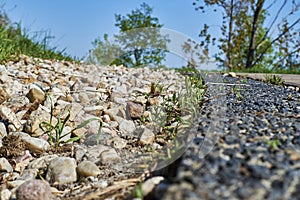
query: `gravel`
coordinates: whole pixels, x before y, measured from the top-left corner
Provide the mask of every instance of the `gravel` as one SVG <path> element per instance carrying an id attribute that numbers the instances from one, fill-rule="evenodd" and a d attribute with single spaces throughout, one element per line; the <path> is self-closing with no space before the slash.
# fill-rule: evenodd
<path id="1" fill-rule="evenodd" d="M 227 77 L 222 80 L 218 79 L 220 84 L 212 84 L 215 80 L 208 79 L 208 98 L 201 111 L 198 132 L 193 142 L 186 151 L 177 169 L 176 175 L 168 180 L 158 185 L 152 194 L 151 199 L 271 199 L 299 199 L 300 191 L 300 126 L 300 95 L 297 88 L 286 87 L 268 84 L 250 79 L 242 78 Z"/>
<path id="2" fill-rule="evenodd" d="M 191 117 L 198 112 L 191 106 L 195 99 L 184 87 L 185 78 L 173 70 L 143 68 L 131 69 L 120 66 L 105 67 L 37 59 L 25 56 L 16 62 L 10 62 L 0 68 L 0 169 L 0 199 L 15 199 L 17 188 L 25 182 L 42 178 L 48 181 L 55 199 L 123 199 L 141 182 L 151 175 L 165 175 L 147 188 L 156 188 L 148 196 L 153 199 L 295 199 L 299 196 L 300 142 L 300 103 L 299 88 L 268 85 L 257 81 L 239 78 L 233 72 L 225 77 L 208 74 L 205 78 L 208 93 L 203 99 L 203 105 L 196 118 Z M 52 104 L 55 107 L 51 123 L 56 124 L 59 118 L 65 119 L 70 113 L 70 118 L 63 131 L 69 131 L 89 119 L 98 118 L 104 120 L 99 139 L 99 121 L 94 121 L 62 139 L 81 135 L 81 140 L 70 144 L 64 144 L 54 147 L 49 139 L 50 135 L 40 128 L 40 123 L 49 121 Z M 160 105 L 164 104 L 168 106 L 167 111 L 179 113 L 176 105 L 171 102 L 177 92 L 179 96 L 192 101 L 182 107 L 181 124 L 176 121 L 167 120 L 168 116 Z M 177 127 L 180 132 L 174 140 L 172 133 L 159 131 L 166 126 L 171 130 Z M 28 194 L 35 194 L 37 187 L 24 188 Z M 51 98 L 46 98 L 46 93 L 36 88 L 43 88 Z M 206 90 L 202 89 L 195 94 L 202 94 Z M 152 172 L 156 168 L 161 172 Z M 170 165 L 177 157 L 181 157 Z"/>

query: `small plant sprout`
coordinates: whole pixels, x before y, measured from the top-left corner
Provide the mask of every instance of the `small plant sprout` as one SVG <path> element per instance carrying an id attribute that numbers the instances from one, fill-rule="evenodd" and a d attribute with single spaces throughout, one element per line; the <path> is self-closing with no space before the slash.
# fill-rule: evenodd
<path id="1" fill-rule="evenodd" d="M 97 144 L 99 144 L 99 142 L 101 131 L 103 124 L 103 122 L 98 118 L 92 118 L 82 122 L 82 123 L 77 126 L 70 131 L 66 133 L 63 132 L 67 122 L 69 121 L 70 117 L 70 113 L 62 120 L 60 116 L 58 116 L 57 122 L 55 125 L 53 124 L 54 110 L 52 102 L 52 100 L 49 96 L 51 103 L 50 118 L 49 122 L 44 121 L 39 124 L 40 128 L 47 134 L 49 134 L 49 139 L 50 145 L 54 146 L 56 150 L 60 144 L 63 143 L 68 143 L 77 141 L 81 139 L 81 137 L 77 136 L 76 137 L 72 137 L 66 141 L 61 140 L 68 135 L 72 134 L 75 131 L 86 126 L 88 124 L 93 121 L 99 121 L 99 127 L 97 135 Z"/>
<path id="2" fill-rule="evenodd" d="M 241 101 L 243 100 L 243 96 L 241 95 L 241 91 L 242 90 L 238 89 L 236 95 L 236 96 L 240 102 Z"/>
<path id="3" fill-rule="evenodd" d="M 238 101 L 242 101 L 243 100 L 243 96 L 241 94 L 241 89 L 235 85 L 234 85 L 232 89 L 232 93 L 235 93 L 236 97 L 237 97 Z"/>
<path id="4" fill-rule="evenodd" d="M 273 139 L 275 140 L 270 140 L 266 141 L 266 142 L 272 150 L 275 150 L 279 148 L 277 147 L 281 144 L 280 143 L 279 139 Z"/>
<path id="5" fill-rule="evenodd" d="M 153 83 L 152 81 L 151 85 L 150 94 L 155 95 L 153 96 L 159 95 L 163 93 L 165 89 L 164 86 L 158 83 Z"/>
<path id="6" fill-rule="evenodd" d="M 135 190 L 133 190 L 132 195 L 134 198 L 141 200 L 145 199 L 144 198 L 142 187 L 142 182 L 140 182 Z"/>
<path id="7" fill-rule="evenodd" d="M 246 79 L 242 79 L 241 82 L 242 83 L 246 83 L 248 81 Z"/>
<path id="8" fill-rule="evenodd" d="M 269 84 L 282 85 L 286 84 L 285 83 L 285 82 L 280 76 L 276 75 L 270 75 L 266 74 L 265 77 L 265 82 Z"/>

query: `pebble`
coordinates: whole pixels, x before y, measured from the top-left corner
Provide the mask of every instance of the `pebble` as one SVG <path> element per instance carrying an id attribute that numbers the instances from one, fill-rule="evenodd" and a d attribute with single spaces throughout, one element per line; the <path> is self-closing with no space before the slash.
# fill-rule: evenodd
<path id="1" fill-rule="evenodd" d="M 1 104 L 10 98 L 10 96 L 6 90 L 5 88 L 1 88 L 0 86 L 0 104 Z"/>
<path id="2" fill-rule="evenodd" d="M 52 195 L 50 186 L 48 182 L 40 180 L 31 180 L 27 181 L 18 187 L 16 194 L 17 200 L 51 200 L 53 199 L 53 195 Z"/>
<path id="3" fill-rule="evenodd" d="M 58 158 L 58 155 L 44 155 L 46 156 L 42 156 L 30 162 L 28 166 L 30 170 L 31 169 L 45 169 L 53 159 Z"/>
<path id="4" fill-rule="evenodd" d="M 25 143 L 27 148 L 32 152 L 35 153 L 42 153 L 48 151 L 50 148 L 50 144 L 46 141 L 42 139 L 32 137 L 28 136 L 24 136 L 26 137 L 22 137 L 23 142 Z"/>
<path id="5" fill-rule="evenodd" d="M 141 104 L 132 102 L 127 102 L 127 109 L 129 114 L 132 119 L 136 119 L 141 117 L 141 115 L 142 117 L 144 112 L 144 108 Z"/>
<path id="6" fill-rule="evenodd" d="M 149 179 L 148 179 L 144 182 L 142 184 L 142 192 L 144 196 L 147 196 L 155 187 L 157 185 L 164 180 L 165 180 L 165 178 L 161 176 L 156 176 L 154 177 L 153 177 Z"/>
<path id="7" fill-rule="evenodd" d="M 108 123 L 112 120 L 110 119 L 109 115 L 106 114 L 102 116 L 103 122 Z"/>
<path id="8" fill-rule="evenodd" d="M 5 189 L 1 191 L 0 194 L 0 199 L 3 200 L 9 200 L 11 196 L 12 193 L 9 189 Z"/>
<path id="9" fill-rule="evenodd" d="M 155 136 L 155 135 L 152 130 L 148 129 L 149 128 L 144 128 L 142 131 L 141 135 L 140 136 L 139 140 L 142 145 L 152 144 L 154 142 Z"/>
<path id="10" fill-rule="evenodd" d="M 6 66 L 2 65 L 0 65 L 0 82 L 1 84 L 6 83 L 10 80 L 10 77 L 8 76 L 8 72 L 6 68 Z"/>
<path id="11" fill-rule="evenodd" d="M 85 155 L 87 150 L 85 150 L 87 149 L 81 146 L 77 145 L 75 147 L 75 158 L 77 162 L 80 162 L 83 158 Z"/>
<path id="12" fill-rule="evenodd" d="M 95 163 L 98 163 L 100 159 L 100 156 L 102 152 L 107 151 L 110 149 L 108 146 L 102 145 L 95 145 L 97 146 L 92 146 L 87 148 L 86 153 L 86 155 L 88 159 L 89 160 Z"/>
<path id="13" fill-rule="evenodd" d="M 127 143 L 127 142 L 126 140 L 121 138 L 117 136 L 116 136 L 111 139 L 113 144 L 112 144 L 115 149 L 122 149 L 126 147 Z"/>
<path id="14" fill-rule="evenodd" d="M 8 181 L 7 184 L 8 187 L 11 188 L 16 188 L 23 184 L 23 183 L 27 181 L 24 180 L 11 180 L 13 181 Z"/>
<path id="15" fill-rule="evenodd" d="M 228 73 L 230 77 L 235 77 L 233 78 L 237 77 L 236 73 L 234 72 L 230 72 Z"/>
<path id="16" fill-rule="evenodd" d="M 50 117 L 51 117 L 50 113 L 46 112 L 42 110 L 36 110 L 32 112 L 26 122 L 25 127 L 26 132 L 33 136 L 38 136 L 42 135 L 45 131 L 40 128 L 40 124 L 43 122 L 50 122 Z M 57 122 L 57 120 L 54 116 L 52 119 L 52 125 L 55 125 Z"/>
<path id="17" fill-rule="evenodd" d="M 72 127 L 68 126 L 65 126 L 61 134 L 63 136 L 65 136 L 61 138 L 60 141 L 64 142 L 68 141 L 71 137 L 72 133 L 71 130 L 72 132 Z"/>
<path id="18" fill-rule="evenodd" d="M 136 130 L 136 126 L 133 121 L 129 120 L 126 120 L 122 118 L 118 117 L 115 117 L 116 121 L 118 121 L 119 125 L 119 130 L 122 134 L 126 135 L 130 135 Z"/>
<path id="19" fill-rule="evenodd" d="M 31 88 L 27 94 L 26 93 L 26 97 L 30 100 L 29 101 L 32 103 L 36 101 L 40 103 L 44 101 L 46 98 L 45 93 L 40 89 L 36 87 L 32 87 L 34 88 Z"/>
<path id="20" fill-rule="evenodd" d="M 73 103 L 69 104 L 69 106 L 66 106 L 65 110 L 69 112 L 70 116 L 70 121 L 74 121 L 75 119 L 83 108 L 83 106 L 81 104 L 77 103 Z"/>
<path id="21" fill-rule="evenodd" d="M 90 101 L 90 100 L 87 94 L 85 93 L 81 93 L 83 92 L 79 93 L 78 98 L 80 102 L 80 103 L 84 104 L 88 104 Z"/>
<path id="22" fill-rule="evenodd" d="M 125 108 L 124 106 L 120 106 L 112 108 L 111 108 L 103 112 L 108 115 L 109 115 L 110 119 L 117 121 L 117 119 L 122 118 L 122 119 L 126 119 L 126 115 Z"/>
<path id="23" fill-rule="evenodd" d="M 152 105 L 157 105 L 162 102 L 162 97 L 157 96 L 148 98 L 144 94 L 150 94 L 151 83 L 158 83 L 163 86 L 172 85 L 163 92 L 167 95 L 179 91 L 184 83 L 184 78 L 174 70 L 166 71 L 162 69 L 139 68 L 133 69 L 117 66 L 106 67 L 50 60 L 36 59 L 25 56 L 21 56 L 19 61 L 11 62 L 0 66 L 0 116 L 2 120 L 0 124 L 0 143 L 8 135 L 19 134 L 26 145 L 26 154 L 12 158 L 16 164 L 14 173 L 19 176 L 9 181 L 10 186 L 9 191 L 13 193 L 21 183 L 37 176 L 43 176 L 57 191 L 58 199 L 67 199 L 83 190 L 81 186 L 85 184 L 89 187 L 95 187 L 103 182 L 102 188 L 106 188 L 111 184 L 111 180 L 117 181 L 132 177 L 141 171 L 132 166 L 138 166 L 142 161 L 139 155 L 147 150 L 140 144 L 156 144 L 156 151 L 163 151 L 163 146 L 156 143 L 152 132 L 145 130 L 143 135 L 137 138 L 136 130 L 139 126 L 141 117 L 150 118 L 151 114 L 147 109 Z M 82 138 L 78 141 L 68 145 L 63 143 L 57 149 L 48 143 L 50 135 L 39 127 L 42 122 L 51 122 L 53 126 L 57 125 L 58 119 L 63 119 L 70 113 L 70 118 L 64 126 L 64 133 L 68 132 L 87 120 L 95 117 L 103 120 L 99 143 L 97 142 L 98 132 L 100 125 L 99 121 L 92 121 L 61 140 L 65 141 L 71 137 L 78 136 Z M 77 179 L 78 176 L 94 176 L 91 182 L 82 182 L 88 179 Z M 92 168 L 86 172 L 86 161 Z M 5 183 L 1 183 L 0 188 L 5 188 Z M 62 193 L 61 189 L 65 189 L 66 193 Z M 6 171 L 12 171 L 8 166 Z M 101 180 L 97 176 L 101 173 Z"/>
<path id="24" fill-rule="evenodd" d="M 120 156 L 117 153 L 115 149 L 108 149 L 110 150 L 103 151 L 100 156 L 101 162 L 101 163 L 105 165 L 110 164 L 119 163 L 121 160 Z"/>
<path id="25" fill-rule="evenodd" d="M 21 131 L 23 127 L 21 123 L 13 111 L 9 108 L 5 106 L 1 105 L 0 106 L 0 115 L 4 121 L 5 120 L 6 120 L 13 125 L 14 129 L 13 131 Z"/>
<path id="26" fill-rule="evenodd" d="M 13 172 L 13 169 L 11 165 L 8 161 L 7 159 L 2 157 L 1 159 L 0 157 L 0 171 L 3 172 Z"/>
<path id="27" fill-rule="evenodd" d="M 84 162 L 79 163 L 77 167 L 77 174 L 80 176 L 85 177 L 92 176 L 96 176 L 101 173 L 100 172 L 100 171 L 96 164 L 90 161 L 82 161 Z"/>
<path id="28" fill-rule="evenodd" d="M 4 137 L 7 136 L 7 132 L 5 124 L 2 122 L 0 122 L 0 137 Z"/>
<path id="29" fill-rule="evenodd" d="M 46 180 L 50 182 L 51 183 L 63 184 L 75 182 L 77 179 L 76 166 L 76 162 L 74 158 L 66 157 L 59 157 L 52 160 L 51 160 L 48 167 L 46 176 Z"/>

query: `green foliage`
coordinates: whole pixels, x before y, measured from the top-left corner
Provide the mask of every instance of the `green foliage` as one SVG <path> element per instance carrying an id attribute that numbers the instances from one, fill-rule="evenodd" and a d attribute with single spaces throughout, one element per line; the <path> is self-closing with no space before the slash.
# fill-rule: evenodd
<path id="1" fill-rule="evenodd" d="M 153 152 L 153 156 L 165 163 L 169 163 L 176 160 L 183 152 L 188 142 L 188 133 L 194 126 L 195 121 L 194 120 L 198 118 L 200 109 L 203 101 L 203 96 L 206 92 L 206 88 L 198 70 L 194 69 L 189 69 L 183 70 L 179 70 L 185 77 L 185 85 L 183 90 L 170 93 L 168 91 L 168 87 L 164 87 L 158 84 L 153 83 L 149 94 L 145 94 L 146 98 L 155 98 L 159 97 L 160 101 L 159 105 L 153 105 L 147 104 L 146 110 L 149 108 L 150 114 L 148 119 L 141 119 L 145 122 L 152 128 L 156 134 L 156 138 L 160 141 L 166 141 L 164 151 L 162 152 Z"/>
<path id="2" fill-rule="evenodd" d="M 152 82 L 150 88 L 150 94 L 154 96 L 161 95 L 166 89 L 164 86 L 158 83 L 156 83 Z"/>
<path id="3" fill-rule="evenodd" d="M 53 117 L 54 110 L 54 106 L 53 108 L 51 97 L 49 97 L 51 102 L 51 109 L 50 118 L 49 122 L 44 122 L 46 121 L 40 123 L 39 126 L 45 133 L 49 135 L 49 143 L 57 149 L 60 144 L 63 143 L 68 143 L 77 141 L 81 139 L 81 137 L 75 136 L 77 137 L 72 137 L 66 141 L 61 140 L 67 136 L 71 134 L 75 131 L 86 126 L 88 124 L 93 121 L 99 121 L 99 126 L 97 138 L 97 144 L 99 144 L 99 140 L 103 123 L 100 118 L 92 118 L 85 121 L 84 121 L 76 127 L 74 128 L 70 131 L 66 133 L 63 132 L 67 122 L 69 121 L 70 117 L 70 113 L 62 120 L 60 116 L 58 116 L 57 121 L 57 122 L 54 126 L 53 121 L 54 115 Z"/>
<path id="4" fill-rule="evenodd" d="M 108 38 L 108 34 L 104 34 L 103 39 L 102 41 L 101 38 L 99 38 L 95 39 L 92 44 L 93 45 L 93 49 L 89 51 L 89 54 L 87 58 L 87 62 L 93 64 L 100 64 L 105 66 L 110 65 L 111 65 L 116 58 L 120 55 L 122 55 L 122 51 L 120 46 L 115 43 L 114 41 L 110 41 Z"/>
<path id="5" fill-rule="evenodd" d="M 240 101 L 244 100 L 243 99 L 243 96 L 241 94 L 241 90 L 238 90 L 236 94 L 237 99 Z"/>
<path id="6" fill-rule="evenodd" d="M 286 84 L 285 83 L 285 82 L 280 76 L 276 75 L 272 75 L 266 74 L 265 77 L 265 82 L 269 84 L 282 85 Z"/>
<path id="7" fill-rule="evenodd" d="M 165 59 L 166 49 L 166 43 L 170 40 L 165 36 L 161 35 L 160 29 L 163 25 L 159 23 L 158 18 L 152 16 L 153 9 L 145 3 L 143 3 L 140 8 L 132 11 L 131 13 L 124 16 L 118 14 L 114 16 L 116 21 L 115 25 L 119 30 L 119 34 L 115 34 L 113 41 L 108 41 L 107 35 L 104 35 L 104 41 L 97 39 L 93 42 L 94 49 L 90 50 L 88 62 L 104 65 L 110 64 L 123 65 L 127 67 L 136 67 L 148 65 L 154 65 L 158 67 L 162 65 L 162 61 Z"/>
<path id="8" fill-rule="evenodd" d="M 278 147 L 280 144 L 280 140 L 278 139 L 272 139 L 274 140 L 270 140 L 266 141 L 266 142 L 272 150 L 274 150 L 278 149 Z"/>
<path id="9" fill-rule="evenodd" d="M 290 30 L 289 27 L 290 26 L 289 22 L 285 19 L 282 24 L 280 28 L 280 32 L 284 33 L 281 38 L 278 39 L 274 44 L 278 49 L 278 50 L 275 55 L 277 58 L 272 67 L 273 70 L 285 70 L 296 71 L 300 72 L 300 60 L 299 62 L 300 54 L 300 36 L 299 29 L 297 30 Z"/>
<path id="10" fill-rule="evenodd" d="M 143 200 L 144 198 L 142 187 L 142 182 L 140 182 L 135 190 L 132 191 L 132 196 L 136 199 L 138 199 Z"/>
<path id="11" fill-rule="evenodd" d="M 215 46 L 220 50 L 214 56 L 220 67 L 224 67 L 228 70 L 241 70 L 255 68 L 259 71 L 278 69 L 288 69 L 293 70 L 299 67 L 298 59 L 300 55 L 300 42 L 298 29 L 293 29 L 300 21 L 299 17 L 292 23 L 287 18 L 296 14 L 300 7 L 300 3 L 295 3 L 285 17 L 281 12 L 286 6 L 288 1 L 278 2 L 280 9 L 275 9 L 271 16 L 268 12 L 275 2 L 267 6 L 266 0 L 247 0 L 243 1 L 231 0 L 208 0 L 202 1 L 196 0 L 193 4 L 196 10 L 199 10 L 205 13 L 211 10 L 222 13 L 222 23 L 220 27 L 221 33 L 217 38 L 210 34 L 211 25 L 205 24 L 199 35 L 201 39 L 199 44 L 203 52 L 200 56 L 200 60 L 206 57 L 209 59 L 211 49 Z M 273 37 L 274 32 L 278 33 L 278 36 Z M 270 21 L 270 25 L 266 25 L 266 21 Z"/>
<path id="12" fill-rule="evenodd" d="M 17 57 L 22 54 L 29 56 L 47 59 L 51 59 L 66 60 L 71 61 L 74 59 L 64 54 L 64 50 L 60 51 L 57 51 L 56 48 L 49 48 L 48 43 L 49 39 L 54 38 L 48 33 L 46 33 L 42 40 L 38 41 L 41 35 L 37 34 L 31 37 L 26 33 L 26 29 L 22 31 L 21 23 L 16 24 L 12 24 L 9 19 L 2 6 L 0 9 L 0 63 L 3 63 L 13 58 L 13 57 Z"/>
<path id="13" fill-rule="evenodd" d="M 182 67 L 189 70 L 194 69 L 197 67 L 197 62 L 204 63 L 209 59 L 209 53 L 207 43 L 205 47 L 203 47 L 204 43 L 198 44 L 197 42 L 190 39 L 187 40 L 187 42 L 186 40 L 182 46 L 182 49 L 183 51 L 187 56 L 188 61 L 187 66 L 184 66 Z"/>

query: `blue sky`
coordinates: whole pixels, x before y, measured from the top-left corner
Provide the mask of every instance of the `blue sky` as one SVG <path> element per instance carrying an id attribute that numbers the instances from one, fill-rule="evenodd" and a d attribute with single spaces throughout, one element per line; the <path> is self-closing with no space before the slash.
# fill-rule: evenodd
<path id="1" fill-rule="evenodd" d="M 213 34 L 220 34 L 219 26 L 222 18 L 219 14 L 214 13 L 204 14 L 199 11 L 195 11 L 195 7 L 192 4 L 194 0 L 126 0 L 58 0 L 0 0 L 0 5 L 4 3 L 6 11 L 10 19 L 14 22 L 21 22 L 23 27 L 26 27 L 33 35 L 35 31 L 45 31 L 56 37 L 51 40 L 50 45 L 61 50 L 66 48 L 66 53 L 74 57 L 81 58 L 87 55 L 89 50 L 92 49 L 92 41 L 99 37 L 102 38 L 106 32 L 111 36 L 119 31 L 115 26 L 115 14 L 125 15 L 134 9 L 139 8 L 144 1 L 151 6 L 154 10 L 153 16 L 158 17 L 160 22 L 164 24 L 164 28 L 168 28 L 186 36 L 194 40 L 199 41 L 198 34 L 204 23 L 208 23 Z M 277 9 L 283 2 L 279 0 L 272 10 Z M 210 63 L 210 67 L 215 67 L 214 63 Z M 173 59 L 171 59 L 174 63 L 179 62 Z M 268 4 L 274 0 L 269 0 Z M 213 52 L 217 52 L 216 48 Z"/>
<path id="2" fill-rule="evenodd" d="M 162 0 L 132 0 L 128 1 L 120 0 L 89 0 L 87 1 L 79 0 L 10 0 L 6 2 L 5 8 L 12 21 L 17 22 L 21 21 L 23 25 L 33 32 L 42 30 L 51 31 L 51 35 L 55 36 L 51 44 L 57 46 L 61 49 L 66 48 L 67 53 L 80 58 L 88 54 L 88 50 L 92 48 L 91 42 L 98 37 L 102 37 L 105 32 L 111 35 L 119 30 L 114 26 L 115 20 L 115 14 L 120 14 L 124 15 L 131 12 L 134 8 L 139 8 L 141 3 L 145 2 L 154 8 L 153 16 L 159 17 L 160 23 L 164 24 L 164 28 L 172 29 L 197 40 L 200 28 L 204 21 L 213 22 L 214 18 L 206 19 L 198 12 L 194 10 L 193 0 L 174 0 L 170 1 Z"/>

